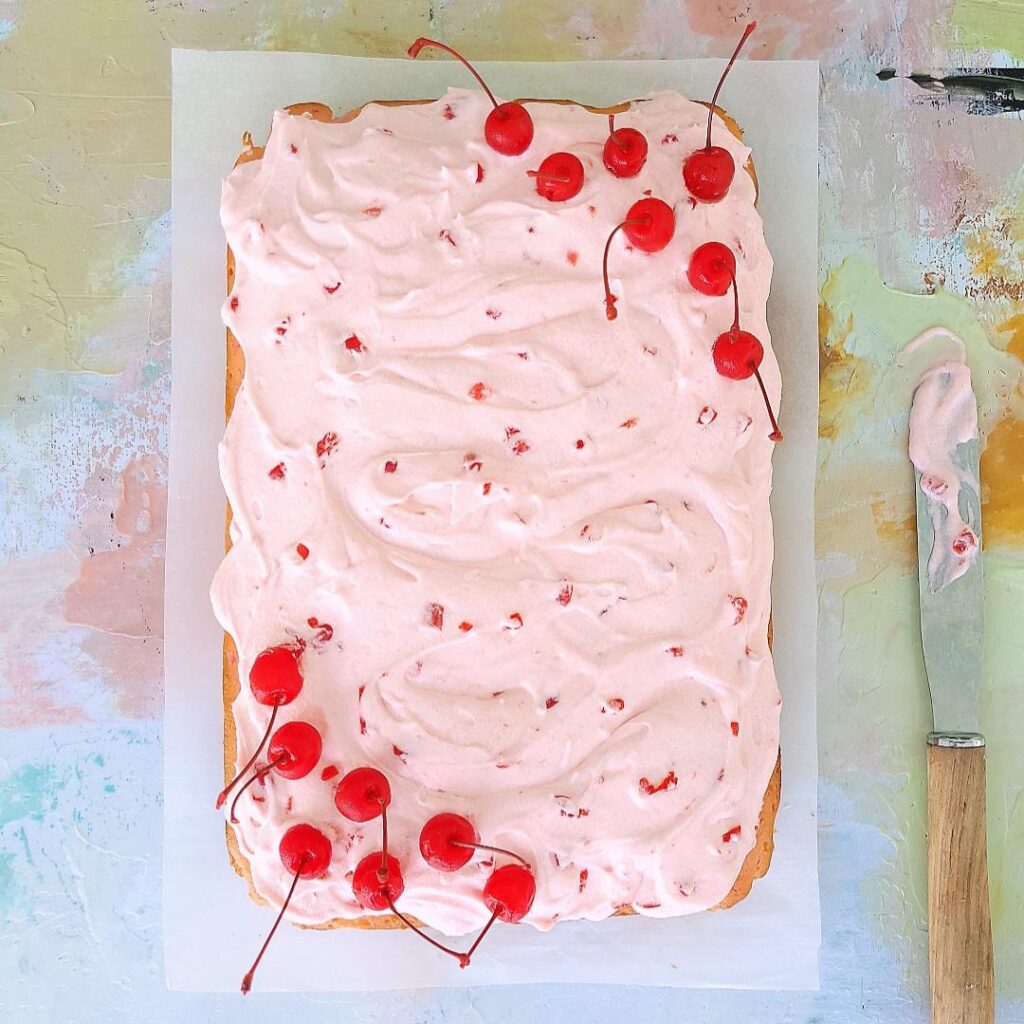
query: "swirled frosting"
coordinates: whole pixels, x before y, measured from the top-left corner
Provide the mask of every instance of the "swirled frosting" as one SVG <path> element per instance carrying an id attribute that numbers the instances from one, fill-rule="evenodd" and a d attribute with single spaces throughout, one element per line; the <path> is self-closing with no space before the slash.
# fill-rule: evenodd
<path id="1" fill-rule="evenodd" d="M 350 889 L 352 868 L 380 845 L 380 821 L 355 826 L 334 809 L 337 774 L 364 763 L 383 769 L 391 782 L 390 835 L 407 883 L 399 908 L 447 934 L 469 932 L 490 917 L 480 897 L 492 861 L 481 853 L 462 871 L 442 875 L 423 862 L 416 845 L 423 822 L 442 809 L 471 817 L 484 842 L 516 850 L 535 866 L 538 893 L 527 922 L 545 930 L 559 920 L 606 917 L 625 904 L 658 918 L 711 908 L 728 893 L 749 850 L 778 747 L 779 698 L 767 640 L 772 556 L 770 429 L 757 384 L 716 375 L 710 345 L 733 321 L 733 298 L 698 295 L 685 279 L 690 252 L 714 238 L 737 252 L 741 323 L 766 345 L 762 374 L 774 402 L 781 386 L 764 319 L 772 269 L 750 177 L 741 170 L 722 203 L 693 205 L 685 194 L 680 164 L 704 139 L 706 108 L 667 91 L 634 102 L 615 122 L 644 132 L 651 154 L 636 179 L 614 179 L 601 164 L 608 119 L 574 105 L 532 104 L 536 137 L 523 157 L 498 156 L 482 139 L 488 102 L 480 92 L 453 89 L 435 103 L 391 107 L 369 104 L 348 124 L 277 114 L 263 159 L 236 166 L 223 188 L 222 220 L 238 269 L 223 318 L 243 346 L 247 370 L 219 453 L 224 484 L 233 512 L 232 545 L 212 587 L 215 612 L 238 646 L 242 680 L 261 649 L 296 638 L 305 642 L 303 692 L 278 718 L 308 720 L 323 733 L 324 757 L 312 775 L 294 782 L 271 774 L 240 801 L 236 835 L 258 893 L 278 906 L 292 881 L 277 855 L 280 836 L 290 824 L 309 821 L 333 839 L 333 862 L 325 879 L 298 886 L 288 916 L 305 924 L 364 917 Z M 674 205 L 677 228 L 669 248 L 652 255 L 632 250 L 620 233 L 611 246 L 610 271 L 620 317 L 606 320 L 600 259 L 607 235 L 646 190 Z M 564 204 L 541 199 L 526 172 L 555 150 L 576 153 L 587 171 L 582 192 Z M 269 713 L 244 686 L 233 706 L 241 764 L 263 735 Z M 749 151 L 716 120 L 714 138 L 743 168 Z"/>

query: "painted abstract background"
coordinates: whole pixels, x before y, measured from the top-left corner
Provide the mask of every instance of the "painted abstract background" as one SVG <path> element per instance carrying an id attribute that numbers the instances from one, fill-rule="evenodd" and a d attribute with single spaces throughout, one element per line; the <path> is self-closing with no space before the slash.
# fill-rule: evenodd
<path id="1" fill-rule="evenodd" d="M 162 603 L 170 346 L 170 47 L 293 49 L 397 57 L 418 34 L 438 36 L 480 60 L 725 56 L 746 19 L 758 18 L 752 58 L 817 58 L 821 67 L 820 178 L 820 448 L 816 505 L 819 603 L 820 866 L 823 932 L 821 993 L 784 994 L 542 986 L 357 996 L 262 996 L 244 1007 L 246 1020 L 473 1022 L 612 1021 L 628 1010 L 645 1021 L 886 1022 L 927 1020 L 924 734 L 929 712 L 917 624 L 912 478 L 905 449 L 911 381 L 895 356 L 904 343 L 927 326 L 945 325 L 963 336 L 979 396 L 983 444 L 987 632 L 982 725 L 988 736 L 989 845 L 1000 1021 L 1024 1023 L 1024 633 L 1024 83 L 1024 0 L 690 0 L 104 0 L 0 0 L 0 1007 L 16 1022 L 241 1021 L 240 999 L 166 992 L 160 938 Z"/>

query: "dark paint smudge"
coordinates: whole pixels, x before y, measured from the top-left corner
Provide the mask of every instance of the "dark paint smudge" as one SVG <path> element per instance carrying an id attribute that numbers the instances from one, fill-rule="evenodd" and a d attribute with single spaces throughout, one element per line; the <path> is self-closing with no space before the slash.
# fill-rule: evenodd
<path id="1" fill-rule="evenodd" d="M 985 116 L 1024 111 L 1024 68 L 960 69 L 942 78 L 920 72 L 900 77 L 894 69 L 886 68 L 877 73 L 878 80 L 885 82 L 901 77 L 913 82 L 929 96 L 917 98 L 936 105 L 943 99 L 950 103 L 962 103 L 967 113 Z"/>

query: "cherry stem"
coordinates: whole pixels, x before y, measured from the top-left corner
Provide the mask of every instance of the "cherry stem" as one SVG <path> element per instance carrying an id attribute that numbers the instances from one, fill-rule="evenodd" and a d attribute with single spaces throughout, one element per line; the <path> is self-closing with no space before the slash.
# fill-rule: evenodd
<path id="1" fill-rule="evenodd" d="M 725 80 L 736 61 L 740 52 L 746 41 L 757 26 L 757 21 L 752 21 L 746 28 L 717 84 L 709 109 L 706 144 L 706 149 L 711 149 L 711 140 L 712 122 L 719 95 Z"/>
<path id="2" fill-rule="evenodd" d="M 383 893 L 392 912 L 409 928 L 435 947 L 459 960 L 461 965 L 466 955 L 444 945 L 427 934 L 397 908 L 389 892 L 385 890 Z"/>
<path id="3" fill-rule="evenodd" d="M 243 995 L 248 994 L 251 988 L 253 976 L 281 921 L 293 895 L 304 867 L 309 860 L 309 855 L 303 855 L 299 862 L 295 875 L 288 893 L 279 913 L 253 964 L 243 978 L 241 985 L 241 991 Z"/>
<path id="4" fill-rule="evenodd" d="M 734 296 L 734 320 L 731 328 L 730 333 L 734 335 L 739 331 L 739 314 L 738 291 L 736 276 L 734 271 L 730 268 L 729 272 Z"/>
<path id="5" fill-rule="evenodd" d="M 532 870 L 529 862 L 521 856 L 509 850 L 481 843 L 462 841 L 453 838 L 449 840 L 450 845 L 461 847 L 487 851 L 504 855 L 516 859 L 527 868 Z"/>
<path id="6" fill-rule="evenodd" d="M 568 184 L 571 180 L 570 178 L 542 173 L 538 171 L 531 170 L 526 172 L 528 176 L 537 179 L 561 183 Z"/>
<path id="7" fill-rule="evenodd" d="M 498 917 L 498 909 L 495 909 L 490 919 L 481 931 L 467 952 L 462 957 L 460 961 L 460 967 L 468 967 L 473 954 L 479 946 L 485 936 L 497 919 Z"/>
<path id="8" fill-rule="evenodd" d="M 389 877 L 388 850 L 388 831 L 386 805 L 384 801 L 380 800 L 382 823 L 382 854 L 381 863 L 377 870 L 376 875 L 379 882 L 383 884 L 387 882 Z"/>
<path id="9" fill-rule="evenodd" d="M 280 704 L 275 704 L 267 728 L 259 745 L 253 755 L 242 769 L 220 793 L 217 798 L 215 805 L 217 809 L 221 808 L 225 802 L 228 794 L 241 778 L 248 773 L 257 760 L 273 729 L 275 720 Z"/>
<path id="10" fill-rule="evenodd" d="M 441 50 L 452 56 L 464 65 L 474 77 L 487 95 L 496 109 L 499 105 L 495 97 L 483 79 L 473 66 L 460 54 L 448 45 L 438 41 L 421 37 L 410 46 L 407 52 L 409 57 L 416 58 L 424 47 L 433 47 Z"/>
<path id="11" fill-rule="evenodd" d="M 614 125 L 614 114 L 609 114 L 608 116 L 610 137 L 614 143 L 616 145 L 621 149 L 628 150 L 629 146 L 621 141 L 616 137 L 616 133 Z"/>
<path id="12" fill-rule="evenodd" d="M 775 442 L 781 442 L 783 439 L 783 435 L 780 429 L 774 412 L 770 403 L 764 383 L 758 369 L 757 365 L 751 362 L 750 365 L 760 388 L 772 426 L 772 431 L 769 435 L 769 439 Z"/>
<path id="13" fill-rule="evenodd" d="M 651 223 L 650 215 L 641 220 L 624 221 L 619 224 L 611 231 L 606 242 L 603 257 L 603 278 L 605 291 L 606 315 L 609 321 L 616 319 L 617 311 L 615 307 L 616 297 L 611 293 L 608 271 L 608 260 L 611 243 L 617 232 L 628 225 L 646 226 Z"/>
<path id="14" fill-rule="evenodd" d="M 235 814 L 236 807 L 245 790 L 258 780 L 266 776 L 272 769 L 285 762 L 289 759 L 288 755 L 284 754 L 275 761 L 256 771 L 237 792 L 234 797 L 231 805 L 229 818 L 232 824 L 239 824 L 238 820 Z"/>

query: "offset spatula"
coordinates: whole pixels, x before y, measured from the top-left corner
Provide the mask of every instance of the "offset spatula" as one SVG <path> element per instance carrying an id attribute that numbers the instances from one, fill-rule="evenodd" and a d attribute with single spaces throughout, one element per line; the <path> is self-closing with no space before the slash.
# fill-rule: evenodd
<path id="1" fill-rule="evenodd" d="M 993 1019 L 994 984 L 986 837 L 986 796 L 985 739 L 980 732 L 978 714 L 984 620 L 979 481 L 979 447 L 977 438 L 956 447 L 953 461 L 963 470 L 959 484 L 958 513 L 976 536 L 978 552 L 967 571 L 943 585 L 936 578 L 936 562 L 932 557 L 935 534 L 932 517 L 936 510 L 922 486 L 921 474 L 917 472 L 917 518 L 921 629 L 933 714 L 933 730 L 928 736 L 929 958 L 933 1024 L 989 1024 Z"/>

